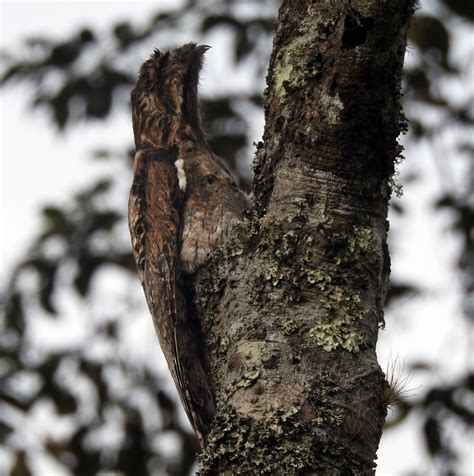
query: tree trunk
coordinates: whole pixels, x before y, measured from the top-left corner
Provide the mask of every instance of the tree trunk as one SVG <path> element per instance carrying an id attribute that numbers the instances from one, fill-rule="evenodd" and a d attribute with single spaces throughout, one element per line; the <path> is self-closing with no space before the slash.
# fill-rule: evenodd
<path id="1" fill-rule="evenodd" d="M 195 300 L 211 357 L 212 381 L 218 404 L 218 413 L 201 460 L 201 474 L 371 474 L 386 413 L 384 402 L 385 378 L 377 362 L 375 350 L 379 325 L 383 322 L 383 303 L 388 284 L 389 262 L 386 240 L 388 226 L 387 209 L 394 164 L 402 149 L 396 141 L 405 119 L 400 109 L 400 83 L 408 23 L 414 1 L 346 0 L 284 0 L 280 9 L 267 83 L 265 141 L 258 145 L 254 168 L 255 214 L 235 230 L 234 237 L 215 253 L 206 267 L 195 277 Z"/>

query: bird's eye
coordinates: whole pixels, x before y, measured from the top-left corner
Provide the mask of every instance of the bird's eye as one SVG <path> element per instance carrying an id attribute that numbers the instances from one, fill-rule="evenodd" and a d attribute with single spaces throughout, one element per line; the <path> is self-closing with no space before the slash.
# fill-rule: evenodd
<path id="1" fill-rule="evenodd" d="M 216 176 L 212 175 L 208 175 L 207 177 L 206 175 L 207 182 L 210 184 L 214 183 L 216 179 Z"/>

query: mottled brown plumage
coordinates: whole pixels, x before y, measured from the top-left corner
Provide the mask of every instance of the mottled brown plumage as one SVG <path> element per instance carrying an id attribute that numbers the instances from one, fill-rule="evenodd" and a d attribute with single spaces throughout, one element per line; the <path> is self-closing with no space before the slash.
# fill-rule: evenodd
<path id="1" fill-rule="evenodd" d="M 138 81 L 132 93 L 133 125 L 136 149 L 134 168 L 134 179 L 129 200 L 129 223 L 134 253 L 141 281 L 162 349 L 188 415 L 199 441 L 203 445 L 215 412 L 215 405 L 208 369 L 208 357 L 199 324 L 192 314 L 193 304 L 187 301 L 191 291 L 185 288 L 184 275 L 194 272 L 205 260 L 208 254 L 227 237 L 233 225 L 241 219 L 248 205 L 247 198 L 236 186 L 228 173 L 210 149 L 201 130 L 197 94 L 198 79 L 206 47 L 189 44 L 162 54 L 156 50 L 149 60 L 142 65 Z"/>

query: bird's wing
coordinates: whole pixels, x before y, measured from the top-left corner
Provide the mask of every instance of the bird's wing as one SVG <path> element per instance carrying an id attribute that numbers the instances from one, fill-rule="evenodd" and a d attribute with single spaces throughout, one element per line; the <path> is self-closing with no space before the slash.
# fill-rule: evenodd
<path id="1" fill-rule="evenodd" d="M 134 178 L 129 201 L 129 223 L 134 254 L 140 278 L 161 346 L 187 414 L 201 443 L 208 431 L 209 421 L 214 411 L 213 399 L 208 384 L 208 379 L 197 347 L 203 343 L 198 324 L 191 319 L 182 287 L 179 267 L 180 213 L 185 193 L 180 189 L 178 171 L 176 164 L 178 157 L 177 148 L 137 151 L 134 168 Z"/>
<path id="2" fill-rule="evenodd" d="M 162 150 L 138 151 L 135 157 L 134 178 L 129 201 L 129 224 L 132 240 L 133 250 L 139 275 L 161 344 L 164 351 L 172 348 L 174 337 L 170 332 L 172 328 L 170 324 L 176 319 L 176 304 L 178 256 L 178 237 L 182 197 L 179 188 L 174 164 L 177 154 L 174 150 L 162 149 Z M 169 356 L 165 355 L 168 361 Z"/>

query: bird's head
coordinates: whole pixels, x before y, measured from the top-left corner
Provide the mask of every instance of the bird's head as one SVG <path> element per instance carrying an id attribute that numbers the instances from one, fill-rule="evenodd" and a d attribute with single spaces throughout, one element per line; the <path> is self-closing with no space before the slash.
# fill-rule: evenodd
<path id="1" fill-rule="evenodd" d="M 156 49 L 149 59 L 141 66 L 138 80 L 132 92 L 131 97 L 135 138 L 137 142 L 137 135 L 143 135 L 144 131 L 151 132 L 153 123 L 167 117 L 175 117 L 194 127 L 199 129 L 199 119 L 197 95 L 197 87 L 204 54 L 211 47 L 204 45 L 199 46 L 193 43 L 189 43 L 177 48 L 163 53 Z"/>

